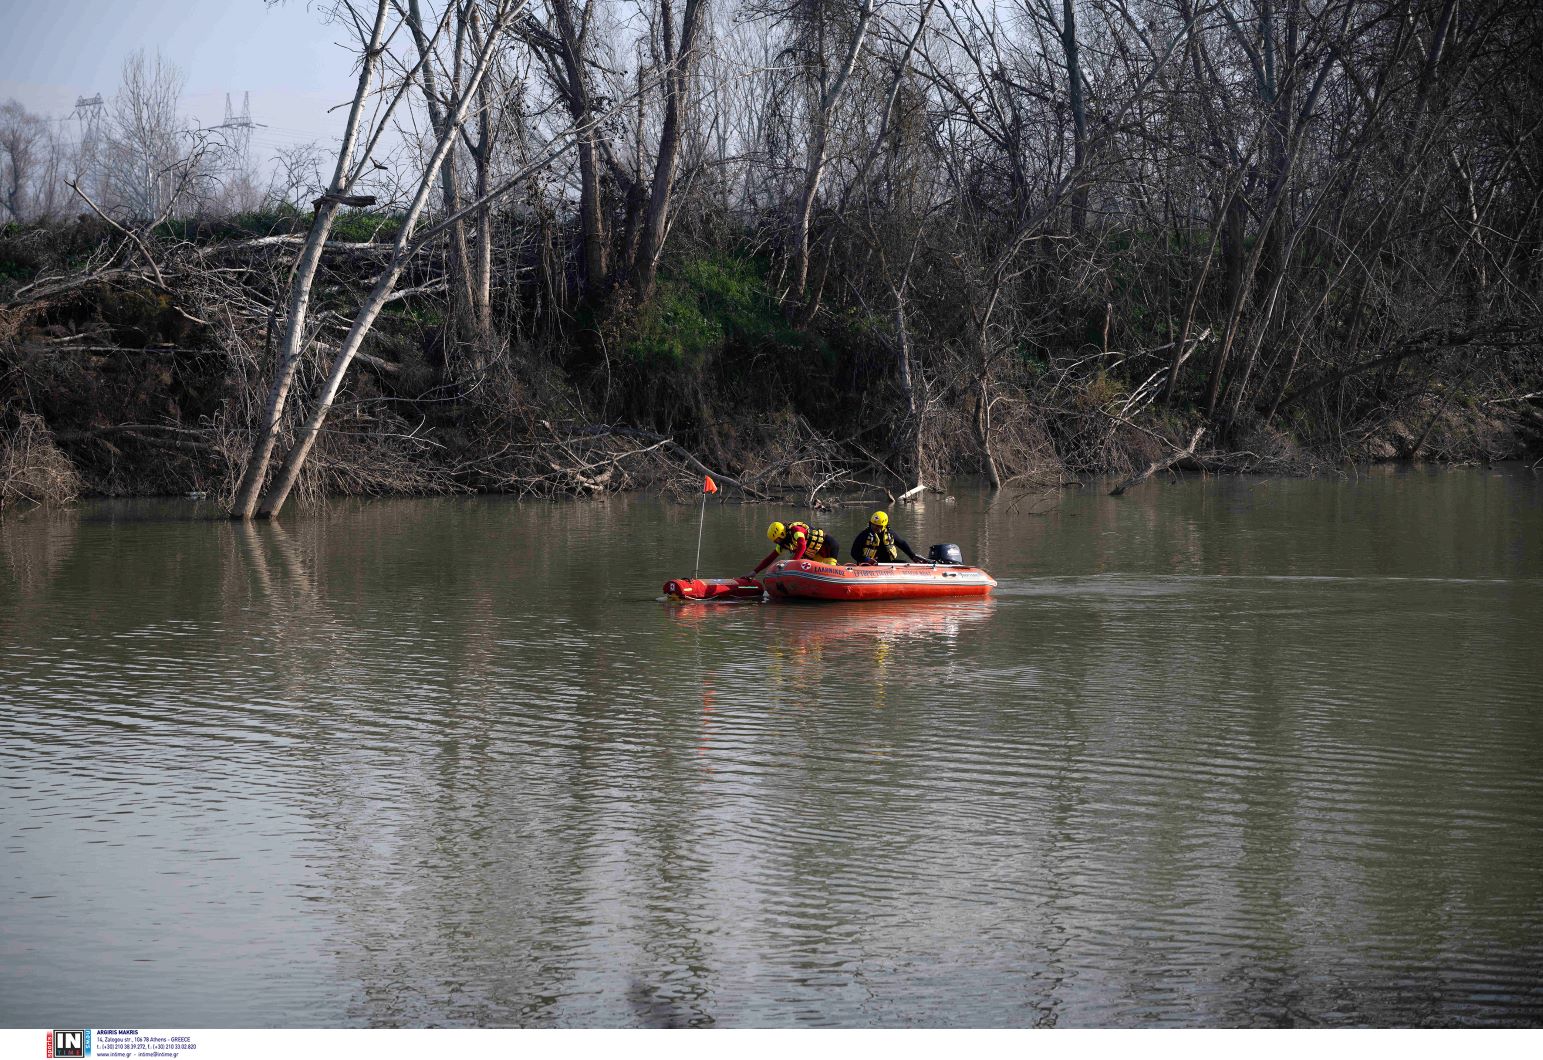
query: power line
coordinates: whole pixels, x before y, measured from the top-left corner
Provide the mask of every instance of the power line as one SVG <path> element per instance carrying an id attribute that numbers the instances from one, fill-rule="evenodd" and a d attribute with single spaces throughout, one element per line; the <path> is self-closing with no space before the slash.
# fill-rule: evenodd
<path id="1" fill-rule="evenodd" d="M 246 91 L 243 95 L 243 104 L 239 114 L 234 111 L 230 93 L 226 93 L 223 123 L 210 128 L 229 132 L 229 141 L 231 148 L 243 170 L 248 167 L 252 130 L 266 127 L 252 120 L 250 105 L 250 93 Z"/>
<path id="2" fill-rule="evenodd" d="M 80 124 L 82 141 L 94 140 L 99 131 L 105 111 L 105 104 L 100 92 L 90 97 L 81 96 L 77 98 L 74 109 L 70 117 L 77 119 Z"/>

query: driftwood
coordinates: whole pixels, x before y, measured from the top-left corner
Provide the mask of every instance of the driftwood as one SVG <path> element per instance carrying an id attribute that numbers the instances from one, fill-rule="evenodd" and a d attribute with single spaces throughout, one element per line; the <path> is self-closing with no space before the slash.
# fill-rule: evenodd
<path id="1" fill-rule="evenodd" d="M 1165 459 L 1153 462 L 1143 471 L 1127 479 L 1110 491 L 1110 496 L 1120 496 L 1128 490 L 1144 481 L 1156 473 L 1194 456 L 1196 446 L 1206 431 L 1206 427 L 1199 427 L 1195 432 L 1186 448 Z"/>

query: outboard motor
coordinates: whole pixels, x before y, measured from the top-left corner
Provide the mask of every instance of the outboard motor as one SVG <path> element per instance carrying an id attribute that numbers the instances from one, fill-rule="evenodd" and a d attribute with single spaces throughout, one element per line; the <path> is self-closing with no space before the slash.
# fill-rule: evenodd
<path id="1" fill-rule="evenodd" d="M 963 565 L 962 554 L 958 544 L 948 544 L 934 544 L 930 546 L 928 554 L 929 560 L 934 563 L 952 565 Z"/>

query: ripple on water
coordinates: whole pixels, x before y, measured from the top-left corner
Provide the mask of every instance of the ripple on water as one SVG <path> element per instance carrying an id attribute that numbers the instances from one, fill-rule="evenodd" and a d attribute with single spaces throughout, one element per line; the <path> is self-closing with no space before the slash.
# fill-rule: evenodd
<path id="1" fill-rule="evenodd" d="M 351 507 L 289 529 L 203 524 L 78 524 L 64 553 L 6 525 L 0 569 L 0 831 L 5 931 L 0 1014 L 18 1021 L 60 998 L 106 1022 L 225 1025 L 395 1024 L 672 1025 L 1256 1025 L 1519 1024 L 1543 1019 L 1542 720 L 1536 712 L 1543 558 L 1488 521 L 1485 494 L 1466 507 L 1463 550 L 1432 551 L 1442 532 L 1402 538 L 1402 483 L 1387 486 L 1388 523 L 1295 522 L 1285 534 L 1248 536 L 1246 507 L 1213 524 L 1185 490 L 1105 509 L 1102 497 L 1067 501 L 1087 518 L 1149 518 L 1145 528 L 1093 535 L 964 507 L 916 512 L 917 537 L 960 540 L 1000 576 L 993 600 L 918 606 L 662 606 L 651 598 L 659 577 L 631 543 L 677 533 L 693 514 L 639 499 L 552 508 L 475 502 Z M 1536 487 L 1519 483 L 1522 511 L 1541 540 Z M 710 541 L 705 559 L 727 570 L 744 557 Z M 92 950 L 89 967 L 59 959 L 60 947 Z M 509 542 L 568 539 L 540 555 Z"/>

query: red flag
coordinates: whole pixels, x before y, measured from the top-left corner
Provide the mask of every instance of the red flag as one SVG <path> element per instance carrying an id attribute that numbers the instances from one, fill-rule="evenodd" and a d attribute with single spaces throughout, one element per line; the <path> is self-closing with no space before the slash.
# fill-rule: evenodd
<path id="1" fill-rule="evenodd" d="M 704 494 L 710 494 L 718 492 L 718 486 L 710 476 L 704 476 L 703 490 Z"/>

